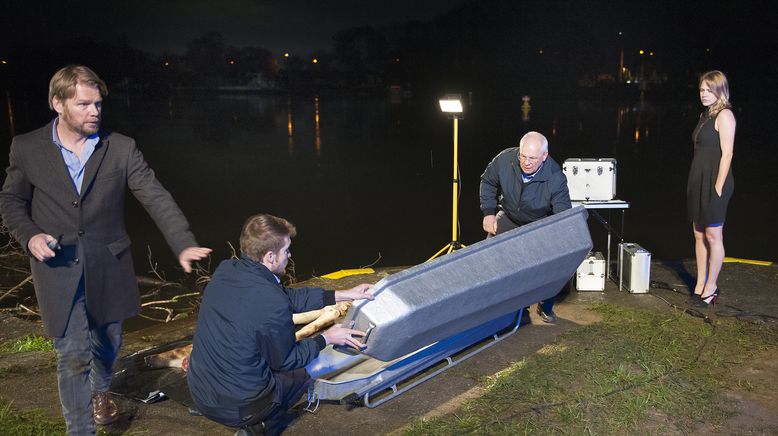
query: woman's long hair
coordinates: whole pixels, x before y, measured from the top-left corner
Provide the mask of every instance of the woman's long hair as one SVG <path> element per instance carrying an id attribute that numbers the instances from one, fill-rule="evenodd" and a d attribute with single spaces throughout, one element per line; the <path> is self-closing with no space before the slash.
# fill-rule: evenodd
<path id="1" fill-rule="evenodd" d="M 708 86 L 711 92 L 717 97 L 717 101 L 708 108 L 708 117 L 714 118 L 723 109 L 731 108 L 731 104 L 729 101 L 729 92 L 728 81 L 723 72 L 716 70 L 715 70 L 704 73 L 700 78 L 699 82 L 700 88 L 704 83 Z"/>

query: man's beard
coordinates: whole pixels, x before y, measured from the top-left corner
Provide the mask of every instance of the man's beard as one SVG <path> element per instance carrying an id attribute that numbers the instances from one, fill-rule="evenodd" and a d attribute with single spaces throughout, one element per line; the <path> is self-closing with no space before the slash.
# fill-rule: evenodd
<path id="1" fill-rule="evenodd" d="M 87 128 L 86 123 L 82 124 L 76 124 L 73 120 L 71 116 L 69 111 L 66 109 L 62 112 L 61 121 L 65 123 L 70 130 L 75 132 L 83 136 L 91 136 L 99 131 L 100 123 L 99 117 L 94 128 Z"/>

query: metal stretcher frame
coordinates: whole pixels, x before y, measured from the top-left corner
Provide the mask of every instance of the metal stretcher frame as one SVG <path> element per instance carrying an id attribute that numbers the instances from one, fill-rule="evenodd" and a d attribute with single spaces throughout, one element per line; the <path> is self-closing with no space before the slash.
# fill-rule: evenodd
<path id="1" fill-rule="evenodd" d="M 362 355 L 355 359 L 346 358 L 343 352 L 330 348 L 324 350 L 319 362 L 326 361 L 325 366 L 339 366 L 339 374 L 328 378 L 322 378 L 315 368 L 309 368 L 316 381 L 308 393 L 308 403 L 306 410 L 313 412 L 317 409 L 320 400 L 334 400 L 344 404 L 361 404 L 369 408 L 374 408 L 394 398 L 491 347 L 514 334 L 519 328 L 523 308 L 446 339 L 442 340 L 402 357 L 389 362 L 384 362 Z M 361 364 L 375 370 L 362 377 L 351 377 Z M 442 363 L 444 366 L 426 373 L 428 369 Z M 350 364 L 339 363 L 350 360 Z M 475 349 L 467 350 L 475 344 Z M 423 373 L 421 378 L 413 378 Z M 457 355 L 464 350 L 465 354 Z"/>

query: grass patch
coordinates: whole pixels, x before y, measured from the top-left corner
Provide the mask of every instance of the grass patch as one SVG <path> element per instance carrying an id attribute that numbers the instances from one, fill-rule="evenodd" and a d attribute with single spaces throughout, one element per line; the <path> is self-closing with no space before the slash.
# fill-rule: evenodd
<path id="1" fill-rule="evenodd" d="M 564 433 L 568 434 L 685 433 L 693 433 L 702 420 L 713 429 L 722 423 L 732 411 L 723 409 L 717 400 L 717 393 L 726 388 L 738 389 L 738 383 L 728 369 L 745 362 L 756 352 L 778 348 L 778 333 L 769 327 L 743 323 L 733 319 L 721 319 L 709 324 L 680 312 L 665 312 L 634 309 L 603 304 L 592 308 L 602 315 L 604 321 L 567 332 L 557 343 L 547 345 L 534 355 L 520 361 L 484 381 L 485 393 L 478 398 L 466 402 L 453 414 L 433 420 L 418 420 L 403 430 L 403 434 L 541 434 Z"/>
<path id="2" fill-rule="evenodd" d="M 36 409 L 27 411 L 19 411 L 14 408 L 12 403 L 0 397 L 0 433 L 4 436 L 66 436 L 66 425 L 63 419 L 52 418 L 45 415 L 40 409 Z M 98 426 L 95 433 L 99 436 L 120 436 L 123 432 L 117 432 Z"/>
<path id="3" fill-rule="evenodd" d="M 17 353 L 33 351 L 39 351 L 54 352 L 53 341 L 42 336 L 34 335 L 29 335 L 22 338 L 4 343 L 0 347 L 0 352 L 13 353 Z"/>
<path id="4" fill-rule="evenodd" d="M 63 435 L 67 432 L 64 421 L 60 419 L 53 419 L 46 416 L 39 410 L 19 412 L 12 407 L 12 403 L 0 398 L 0 428 L 3 435 L 14 436 L 27 436 L 36 435 L 40 436 L 55 435 Z"/>

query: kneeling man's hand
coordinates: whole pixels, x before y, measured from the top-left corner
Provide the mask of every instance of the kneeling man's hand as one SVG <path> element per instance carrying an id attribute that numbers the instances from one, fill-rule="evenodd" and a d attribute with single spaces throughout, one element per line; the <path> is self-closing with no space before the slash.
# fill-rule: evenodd
<path id="1" fill-rule="evenodd" d="M 373 285 L 369 284 L 360 284 L 348 290 L 340 291 L 336 291 L 335 294 L 336 301 L 349 301 L 365 299 L 373 300 L 373 296 L 372 291 Z"/>
<path id="2" fill-rule="evenodd" d="M 335 324 L 324 332 L 322 334 L 328 344 L 337 345 L 345 345 L 360 350 L 366 346 L 361 342 L 353 336 L 364 337 L 365 333 L 361 331 L 342 327 L 342 324 Z"/>

